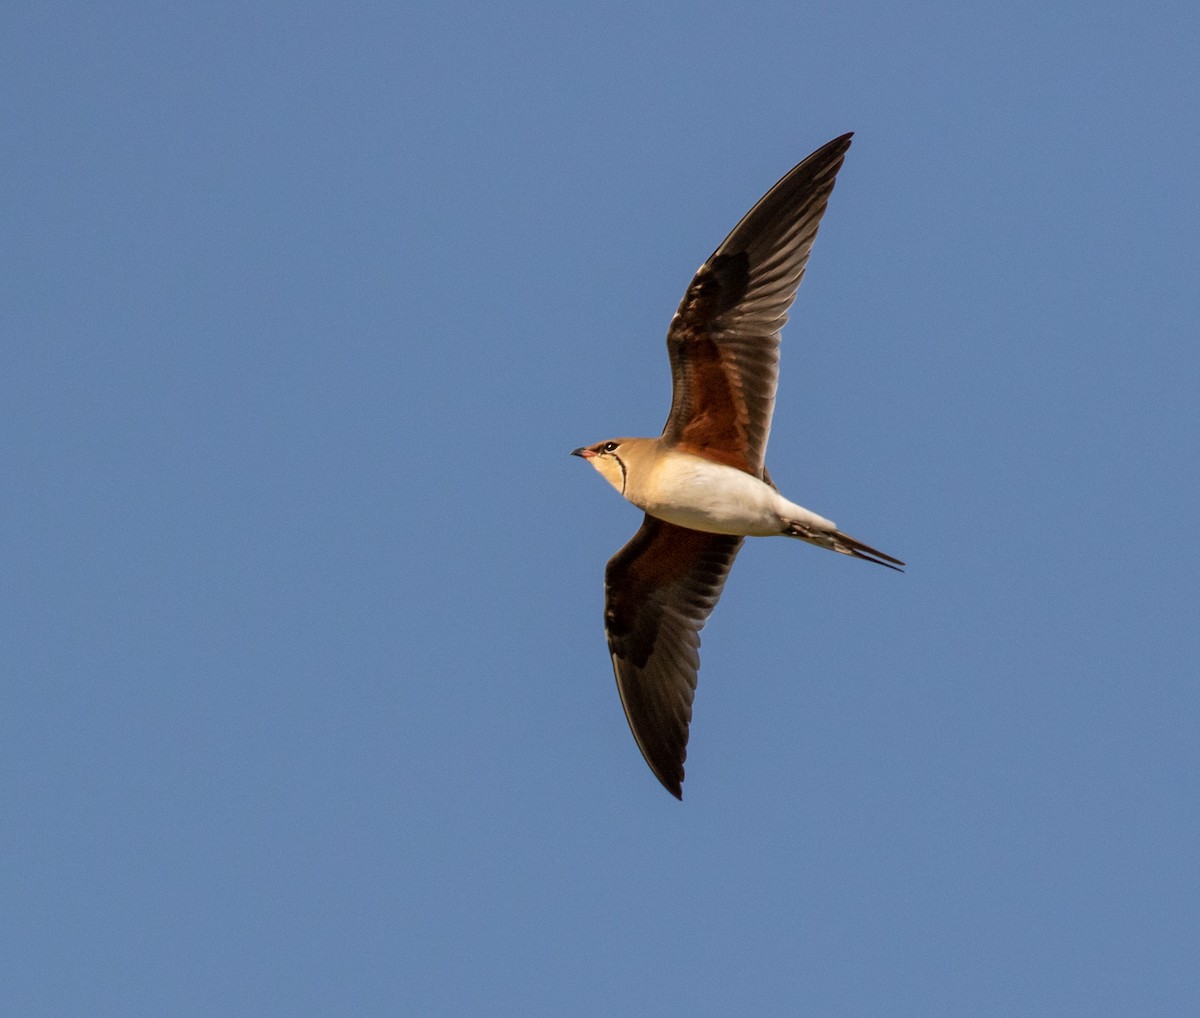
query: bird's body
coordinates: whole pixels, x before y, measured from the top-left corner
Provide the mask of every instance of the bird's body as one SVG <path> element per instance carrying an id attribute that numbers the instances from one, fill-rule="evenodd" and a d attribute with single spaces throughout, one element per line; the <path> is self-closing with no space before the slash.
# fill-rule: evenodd
<path id="1" fill-rule="evenodd" d="M 903 563 L 852 538 L 827 519 L 781 496 L 765 468 L 765 453 L 776 389 L 779 337 L 851 136 L 846 134 L 818 150 L 787 174 L 747 215 L 696 274 L 667 332 L 675 390 L 671 410 L 660 438 L 617 438 L 575 450 L 646 516 L 638 533 L 609 563 L 606 573 L 605 625 L 620 695 L 632 732 L 648 764 L 665 787 L 679 798 L 698 666 L 699 632 L 713 609 L 744 537 L 786 536 L 892 568 Z"/>
<path id="2" fill-rule="evenodd" d="M 788 534 L 788 524 L 794 522 L 829 531 L 837 530 L 835 524 L 784 498 L 772 485 L 744 471 L 690 452 L 674 449 L 652 438 L 619 439 L 619 447 L 610 454 L 622 464 L 614 476 L 604 475 L 627 500 L 650 515 L 682 527 L 710 533 L 739 536 L 774 536 Z"/>
<path id="3" fill-rule="evenodd" d="M 655 517 L 680 526 L 711 533 L 741 536 L 773 536 L 783 533 L 788 517 L 792 516 L 816 523 L 829 523 L 809 511 L 791 503 L 763 481 L 735 468 L 688 453 L 674 452 L 661 456 L 658 468 L 640 491 L 635 487 L 628 500 Z"/>

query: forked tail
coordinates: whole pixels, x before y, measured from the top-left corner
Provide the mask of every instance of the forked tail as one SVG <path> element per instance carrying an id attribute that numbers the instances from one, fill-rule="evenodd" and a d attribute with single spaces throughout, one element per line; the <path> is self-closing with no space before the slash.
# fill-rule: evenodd
<path id="1" fill-rule="evenodd" d="M 903 572 L 904 562 L 887 554 L 877 550 L 838 530 L 827 531 L 815 528 L 801 521 L 789 521 L 785 533 L 821 547 Z"/>

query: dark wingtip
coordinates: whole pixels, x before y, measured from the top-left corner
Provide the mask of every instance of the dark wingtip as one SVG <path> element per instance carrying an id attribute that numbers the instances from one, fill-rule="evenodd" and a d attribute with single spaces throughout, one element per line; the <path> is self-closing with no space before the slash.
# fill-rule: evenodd
<path id="1" fill-rule="evenodd" d="M 852 131 L 843 134 L 833 139 L 820 148 L 814 155 L 821 152 L 831 152 L 836 151 L 843 154 L 850 147 L 854 132 Z"/>
<path id="2" fill-rule="evenodd" d="M 670 759 L 662 759 L 652 760 L 639 741 L 639 749 L 642 749 L 643 755 L 654 776 L 667 791 L 677 799 L 682 801 L 682 786 L 685 776 L 683 762 L 686 752 L 680 753 L 680 759 L 675 759 L 673 753 Z"/>
<path id="3" fill-rule="evenodd" d="M 682 801 L 682 786 L 683 778 L 682 767 L 676 768 L 678 774 L 665 774 L 647 758 L 648 763 L 654 776 L 667 791 L 678 800 Z"/>

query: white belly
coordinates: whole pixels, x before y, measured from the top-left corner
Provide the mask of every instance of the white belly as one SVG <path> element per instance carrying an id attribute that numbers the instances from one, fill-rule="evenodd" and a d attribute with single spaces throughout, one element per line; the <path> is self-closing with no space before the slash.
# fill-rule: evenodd
<path id="1" fill-rule="evenodd" d="M 787 519 L 801 519 L 815 526 L 834 528 L 832 523 L 785 499 L 766 483 L 740 470 L 686 454 L 674 454 L 659 459 L 652 483 L 645 490 L 629 493 L 630 500 L 652 516 L 692 529 L 713 533 L 748 536 L 770 536 L 782 534 Z"/>

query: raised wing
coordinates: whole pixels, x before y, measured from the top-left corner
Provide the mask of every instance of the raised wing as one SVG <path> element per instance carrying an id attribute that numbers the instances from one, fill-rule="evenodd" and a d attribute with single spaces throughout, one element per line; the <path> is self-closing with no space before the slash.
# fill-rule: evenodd
<path id="1" fill-rule="evenodd" d="M 648 765 L 667 790 L 682 799 L 683 767 L 699 663 L 700 631 L 715 606 L 742 541 L 740 537 L 704 533 L 679 527 L 647 515 L 635 537 L 609 561 L 606 572 L 606 631 L 619 693 L 632 733 Z"/>
<path id="2" fill-rule="evenodd" d="M 669 327 L 667 341 L 673 376 L 673 400 L 662 438 L 681 448 L 761 477 L 777 387 L 780 333 L 805 270 L 811 248 L 852 136 L 848 133 L 826 144 L 790 171 L 751 209 L 694 277 Z"/>

